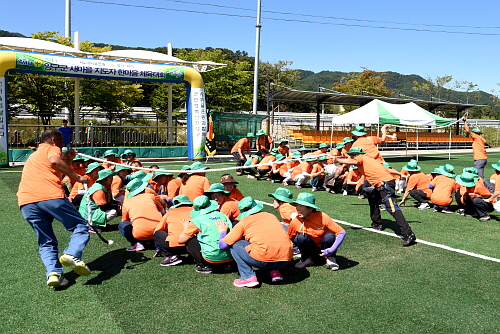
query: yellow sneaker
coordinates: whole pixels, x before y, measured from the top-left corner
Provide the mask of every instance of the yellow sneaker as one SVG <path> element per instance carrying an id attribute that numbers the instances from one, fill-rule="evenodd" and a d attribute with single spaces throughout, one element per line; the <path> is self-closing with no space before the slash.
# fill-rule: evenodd
<path id="1" fill-rule="evenodd" d="M 70 266 L 76 274 L 85 276 L 90 275 L 91 271 L 90 270 L 84 262 L 80 259 L 68 254 L 65 254 L 60 257 L 60 262 L 65 266 Z"/>
<path id="2" fill-rule="evenodd" d="M 62 274 L 59 274 L 55 272 L 51 272 L 48 277 L 47 280 L 47 285 L 54 288 L 59 287 L 63 287 L 68 285 L 69 281 L 67 279 L 66 280 Z"/>

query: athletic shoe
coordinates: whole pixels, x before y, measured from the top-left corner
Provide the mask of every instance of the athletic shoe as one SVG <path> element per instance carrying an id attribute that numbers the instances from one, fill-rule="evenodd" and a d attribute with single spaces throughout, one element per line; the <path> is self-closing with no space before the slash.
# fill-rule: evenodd
<path id="1" fill-rule="evenodd" d="M 197 265 L 195 271 L 196 269 L 196 272 L 204 274 L 210 274 L 212 273 L 212 269 L 207 266 L 203 266 Z"/>
<path id="2" fill-rule="evenodd" d="M 397 191 L 398 194 L 402 194 L 403 193 L 403 189 L 402 191 L 401 189 Z"/>
<path id="3" fill-rule="evenodd" d="M 245 279 L 235 279 L 233 283 L 235 287 L 254 287 L 258 285 L 259 285 L 259 283 L 256 276 L 252 276 L 252 277 Z"/>
<path id="4" fill-rule="evenodd" d="M 365 196 L 363 195 L 359 195 L 358 198 L 361 199 L 365 199 Z"/>
<path id="5" fill-rule="evenodd" d="M 296 188 L 300 189 L 303 187 L 300 185 L 296 185 L 295 184 Z"/>
<path id="6" fill-rule="evenodd" d="M 491 219 L 489 215 L 485 215 L 487 216 L 480 217 L 479 220 L 480 221 L 485 222 Z"/>
<path id="7" fill-rule="evenodd" d="M 416 237 L 414 233 L 410 233 L 410 234 L 404 237 L 402 244 L 403 247 L 406 247 L 412 245 L 416 243 Z"/>
<path id="8" fill-rule="evenodd" d="M 278 270 L 272 270 L 270 274 L 271 278 L 271 281 L 274 282 L 282 281 L 283 279 L 283 277 Z"/>
<path id="9" fill-rule="evenodd" d="M 255 179 L 255 176 L 251 175 L 248 175 L 247 178 L 251 179 Z"/>
<path id="10" fill-rule="evenodd" d="M 441 212 L 444 213 L 453 213 L 453 211 L 447 206 L 443 208 Z"/>
<path id="11" fill-rule="evenodd" d="M 433 210 L 435 212 L 439 212 L 439 206 L 438 205 L 434 205 Z"/>
<path id="12" fill-rule="evenodd" d="M 85 276 L 90 275 L 91 272 L 87 265 L 80 259 L 78 259 L 78 258 L 68 254 L 65 254 L 61 256 L 59 260 L 62 265 L 71 267 L 73 271 L 79 275 Z"/>
<path id="13" fill-rule="evenodd" d="M 94 226 L 93 228 L 90 228 L 90 226 L 88 232 L 91 233 L 101 233 L 102 231 L 102 230 Z"/>
<path id="14" fill-rule="evenodd" d="M 294 249 L 293 252 L 293 258 L 301 258 L 301 253 L 299 249 Z"/>
<path id="15" fill-rule="evenodd" d="M 144 245 L 143 245 L 139 242 L 137 242 L 137 243 L 126 248 L 126 251 L 141 251 L 145 249 Z"/>
<path id="16" fill-rule="evenodd" d="M 460 215 L 465 216 L 465 209 L 459 209 L 455 212 Z"/>
<path id="17" fill-rule="evenodd" d="M 162 261 L 160 263 L 161 266 L 173 266 L 182 263 L 182 259 L 175 255 L 171 257 L 167 257 Z"/>
<path id="18" fill-rule="evenodd" d="M 379 231 L 383 231 L 384 229 L 383 225 L 381 224 L 372 223 L 371 228 Z"/>
<path id="19" fill-rule="evenodd" d="M 326 266 L 328 266 L 331 270 L 335 271 L 339 270 L 339 265 L 337 263 L 336 258 L 332 256 L 333 257 L 327 257 L 326 260 Z"/>
<path id="20" fill-rule="evenodd" d="M 318 190 L 317 189 L 316 187 L 312 187 L 312 191 L 314 192 Z"/>
<path id="21" fill-rule="evenodd" d="M 380 204 L 379 207 L 381 211 L 385 211 L 386 210 L 386 206 L 384 204 Z"/>
<path id="22" fill-rule="evenodd" d="M 300 269 L 304 268 L 308 266 L 310 266 L 314 264 L 311 258 L 308 258 L 303 261 L 301 260 L 295 264 L 295 268 Z"/>
<path id="23" fill-rule="evenodd" d="M 427 203 L 421 203 L 418 207 L 419 210 L 423 210 L 430 209 L 430 205 Z"/>
<path id="24" fill-rule="evenodd" d="M 69 282 L 68 280 L 64 278 L 63 274 L 59 274 L 55 272 L 51 272 L 48 277 L 47 280 L 47 285 L 52 287 L 54 288 L 58 287 L 62 287 L 67 286 Z"/>
<path id="25" fill-rule="evenodd" d="M 343 196 L 347 196 L 348 194 L 347 190 L 344 190 L 342 194 Z"/>
<path id="26" fill-rule="evenodd" d="M 266 181 L 273 181 L 272 179 L 268 177 L 267 179 L 266 177 Z M 273 182 L 273 183 L 274 183 L 275 182 Z"/>
<path id="27" fill-rule="evenodd" d="M 283 186 L 288 186 L 289 185 L 288 182 L 284 181 L 282 183 Z"/>

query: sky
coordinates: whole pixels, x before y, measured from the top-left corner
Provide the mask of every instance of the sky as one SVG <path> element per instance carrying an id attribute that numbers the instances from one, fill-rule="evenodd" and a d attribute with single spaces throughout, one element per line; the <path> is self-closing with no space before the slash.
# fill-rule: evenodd
<path id="1" fill-rule="evenodd" d="M 456 80 L 472 82 L 484 91 L 499 90 L 500 28 L 500 1 L 426 0 L 415 1 L 361 0 L 347 1 L 325 0 L 262 0 L 260 47 L 260 60 L 269 62 L 292 61 L 290 68 L 318 72 L 323 70 L 348 72 L 362 71 L 362 67 L 380 72 L 389 71 L 435 78 L 450 75 Z M 255 56 L 257 0 L 71 0 L 71 30 L 79 32 L 82 40 L 98 43 L 154 48 L 172 43 L 174 48 L 194 48 L 217 47 L 245 51 L 251 56 Z M 34 32 L 51 30 L 65 33 L 65 0 L 0 0 L 0 29 L 23 34 L 27 36 Z"/>

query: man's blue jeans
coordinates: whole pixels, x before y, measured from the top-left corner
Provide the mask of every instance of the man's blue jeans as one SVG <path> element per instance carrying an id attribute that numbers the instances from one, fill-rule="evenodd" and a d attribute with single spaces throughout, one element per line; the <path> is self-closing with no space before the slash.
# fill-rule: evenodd
<path id="1" fill-rule="evenodd" d="M 83 219 L 79 213 L 67 198 L 59 198 L 27 204 L 20 207 L 23 216 L 32 227 L 38 239 L 39 251 L 42 260 L 47 270 L 47 275 L 52 272 L 63 274 L 63 269 L 59 259 L 58 242 L 54 233 L 52 223 L 54 218 L 60 221 L 68 231 L 72 231 L 68 247 L 64 250 L 64 254 L 69 254 L 81 259 L 83 250 L 90 239 L 87 224 Z"/>
<path id="2" fill-rule="evenodd" d="M 285 267 L 290 261 L 272 262 L 265 262 L 259 261 L 251 257 L 249 253 L 245 249 L 245 247 L 251 244 L 245 240 L 238 240 L 231 248 L 231 253 L 238 266 L 238 270 L 241 276 L 241 279 L 246 279 L 256 275 L 255 272 L 252 268 L 253 267 L 266 271 L 279 270 Z"/>

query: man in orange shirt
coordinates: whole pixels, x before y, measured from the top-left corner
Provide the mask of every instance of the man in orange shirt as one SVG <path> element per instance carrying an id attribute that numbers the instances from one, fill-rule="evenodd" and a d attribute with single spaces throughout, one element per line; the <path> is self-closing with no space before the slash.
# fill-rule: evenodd
<path id="1" fill-rule="evenodd" d="M 86 192 L 85 188 L 84 183 L 76 182 L 73 187 L 69 195 L 69 199 L 78 211 L 82 199 Z M 89 165 L 85 173 L 87 176 L 87 187 L 90 188 L 95 182 L 98 177 L 98 173 L 103 167 L 99 163 L 95 162 L 90 164 Z"/>
<path id="2" fill-rule="evenodd" d="M 314 162 L 316 161 L 316 158 L 308 158 L 298 166 L 294 168 L 293 173 L 292 171 L 291 177 L 292 179 L 295 183 L 296 188 L 302 188 L 304 184 L 306 184 L 311 178 L 311 174 Z"/>
<path id="3" fill-rule="evenodd" d="M 389 125 L 387 124 L 381 128 L 382 135 L 380 138 L 373 136 L 367 136 L 364 126 L 356 126 L 352 133 L 357 137 L 356 141 L 352 145 L 352 147 L 361 147 L 363 152 L 365 152 L 366 156 L 377 160 L 382 163 L 384 160 L 379 151 L 376 145 L 383 144 L 386 139 L 386 132 Z"/>
<path id="4" fill-rule="evenodd" d="M 365 154 L 360 147 L 352 147 L 348 153 L 350 158 L 347 159 L 335 158 L 335 162 L 357 166 L 359 170 L 364 176 L 366 181 L 372 187 L 368 189 L 366 188 L 363 190 L 367 193 L 370 207 L 370 214 L 372 222 L 372 228 L 379 230 L 384 230 L 381 217 L 379 202 L 381 201 L 385 205 L 386 209 L 395 219 L 402 232 L 403 238 L 402 247 L 410 246 L 416 242 L 416 238 L 397 203 L 394 189 L 395 183 L 393 176 L 389 172 L 379 161 L 364 155 Z"/>
<path id="5" fill-rule="evenodd" d="M 259 178 L 267 175 L 267 180 L 271 180 L 271 176 L 268 174 L 270 173 L 272 169 L 272 165 L 268 165 L 266 166 L 259 166 L 257 169 L 258 174 L 256 176 L 257 179 L 261 179 Z M 275 161 L 276 159 L 276 154 L 278 154 L 278 150 L 275 148 L 273 148 L 272 151 L 265 155 L 259 163 L 260 164 L 271 163 Z"/>
<path id="6" fill-rule="evenodd" d="M 327 189 L 324 185 L 325 175 L 324 163 L 328 160 L 327 156 L 322 156 L 318 158 L 317 157 L 317 161 L 314 164 L 311 173 L 311 178 L 310 183 L 312 187 L 312 191 L 325 190 Z"/>
<path id="7" fill-rule="evenodd" d="M 62 265 L 69 266 L 79 275 L 90 275 L 90 270 L 81 259 L 83 251 L 89 240 L 88 226 L 79 213 L 66 197 L 61 185 L 64 174 L 79 182 L 83 183 L 87 181 L 87 176 L 81 176 L 71 169 L 70 165 L 76 154 L 76 150 L 70 148 L 65 155 L 65 159 L 62 158 L 63 136 L 57 129 L 50 129 L 43 132 L 37 151 L 31 154 L 24 166 L 17 194 L 19 206 L 23 216 L 32 227 L 38 240 L 39 253 L 46 268 L 47 285 L 54 287 L 66 286 L 69 282 L 64 278 Z M 68 231 L 72 232 L 68 247 L 64 250 L 64 254 L 58 259 L 58 242 L 53 230 L 52 223 L 54 219 L 60 221 Z"/>
<path id="8" fill-rule="evenodd" d="M 210 187 L 210 182 L 205 176 L 206 173 L 202 171 L 210 168 L 206 167 L 203 163 L 199 162 L 194 162 L 190 167 L 190 171 L 185 174 L 182 178 L 182 182 L 179 193 L 181 195 L 187 195 L 192 202 L 196 197 L 203 195 Z"/>
<path id="9" fill-rule="evenodd" d="M 321 143 L 319 146 L 318 150 L 315 151 L 310 154 L 315 155 L 317 155 L 326 154 L 328 150 L 329 146 L 329 145 L 325 143 Z"/>
<path id="10" fill-rule="evenodd" d="M 108 169 L 115 170 L 116 166 L 115 164 L 111 164 L 109 162 L 115 163 L 120 163 L 123 161 L 118 157 L 117 157 L 115 152 L 112 150 L 106 150 L 103 154 L 103 158 L 107 160 L 105 161 L 110 161 L 108 162 L 103 162 L 102 165 L 103 167 Z"/>
<path id="11" fill-rule="evenodd" d="M 162 218 L 155 229 L 154 238 L 155 243 L 166 258 L 161 261 L 160 265 L 165 266 L 171 266 L 179 264 L 183 261 L 180 257 L 180 254 L 188 253 L 187 252 L 185 245 L 178 243 L 178 238 L 184 232 L 184 227 L 181 222 L 184 218 L 188 220 L 191 218 L 190 214 L 192 210 L 192 202 L 190 202 L 188 197 L 184 195 L 181 195 L 174 197 L 172 206 Z"/>
<path id="12" fill-rule="evenodd" d="M 288 231 L 289 236 L 299 248 L 301 255 L 301 260 L 295 264 L 296 268 L 301 269 L 313 265 L 314 261 L 318 261 L 322 257 L 326 257 L 326 264 L 330 269 L 335 271 L 339 269 L 335 256 L 338 249 L 342 243 L 346 233 L 344 229 L 341 227 L 319 208 L 315 203 L 316 199 L 315 196 L 309 193 L 300 193 L 297 198 L 293 203 L 296 207 L 298 215 L 291 221 Z"/>
<path id="13" fill-rule="evenodd" d="M 244 138 L 240 139 L 233 147 L 232 146 L 231 153 L 236 160 L 237 162 L 236 166 L 239 167 L 244 165 L 246 161 L 245 153 L 246 151 L 249 157 L 251 155 L 250 148 L 252 140 L 254 137 L 253 133 L 247 133 L 247 134 L 246 138 Z M 241 175 L 243 174 L 243 170 L 241 169 L 237 169 L 237 175 Z"/>
<path id="14" fill-rule="evenodd" d="M 258 150 L 263 149 L 267 149 L 269 152 L 271 149 L 273 141 L 270 136 L 266 135 L 265 131 L 263 130 L 258 130 L 256 134 L 257 137 L 256 142 L 256 149 Z"/>
<path id="15" fill-rule="evenodd" d="M 431 181 L 430 176 L 425 174 L 420 171 L 422 167 L 418 166 L 418 161 L 411 159 L 402 169 L 409 173 L 409 177 L 407 186 L 404 194 L 398 206 L 403 206 L 408 196 L 410 196 L 416 200 L 419 204 L 418 209 L 423 210 L 431 208 L 427 201 L 431 199 L 430 198 L 432 193 L 428 186 Z"/>
<path id="16" fill-rule="evenodd" d="M 163 210 L 163 206 L 158 197 L 154 194 L 145 192 L 148 182 L 142 179 L 138 178 L 130 182 L 127 186 L 128 193 L 127 198 L 124 202 L 122 209 L 122 221 L 118 226 L 120 233 L 130 242 L 130 246 L 126 248 L 126 251 L 141 251 L 145 249 L 144 245 L 139 241 L 153 240 L 155 230 L 162 217 L 161 211 Z"/>
<path id="17" fill-rule="evenodd" d="M 357 167 L 358 166 L 352 166 L 344 180 L 344 182 L 342 186 L 343 192 L 343 196 L 347 196 L 350 190 L 355 190 L 358 194 L 358 196 L 361 196 L 361 190 L 360 192 L 361 186 L 360 181 L 362 178 L 362 176 Z"/>
<path id="18" fill-rule="evenodd" d="M 123 189 L 122 188 L 123 184 L 123 180 L 127 178 L 127 177 L 132 171 L 130 168 L 121 166 L 114 166 L 117 167 L 111 170 L 115 170 L 117 174 L 113 176 L 113 180 L 111 186 L 111 192 L 113 199 L 119 203 L 123 203 L 124 199 L 125 190 Z"/>
<path id="19" fill-rule="evenodd" d="M 289 155 L 289 147 L 287 146 L 288 142 L 288 140 L 286 139 L 281 139 L 278 147 L 277 148 L 280 154 L 281 154 L 286 157 L 287 156 Z"/>
<path id="20" fill-rule="evenodd" d="M 272 213 L 262 212 L 263 204 L 255 201 L 252 197 L 248 196 L 241 200 L 238 205 L 241 212 L 239 216 L 240 222 L 227 234 L 228 227 L 225 224 L 217 223 L 220 232 L 219 249 L 226 250 L 230 248 L 232 255 L 238 266 L 238 270 L 241 276 L 239 279 L 234 280 L 233 284 L 238 287 L 254 287 L 260 284 L 252 267 L 268 272 L 270 274 L 272 282 L 277 282 L 283 280 L 280 270 L 287 266 L 292 257 L 292 244 L 281 224 L 277 218 Z"/>
<path id="21" fill-rule="evenodd" d="M 480 177 L 484 178 L 484 168 L 487 163 L 486 145 L 486 141 L 484 138 L 480 129 L 475 127 L 470 129 L 469 125 L 465 117 L 463 117 L 465 131 L 469 134 L 473 141 L 472 145 L 474 162 L 473 167 L 477 169 Z"/>
<path id="22" fill-rule="evenodd" d="M 229 197 L 239 201 L 244 198 L 243 194 L 241 192 L 237 187 L 236 185 L 239 184 L 236 180 L 234 180 L 230 174 L 223 174 L 221 177 L 220 181 L 224 186 L 224 190 L 228 191 L 229 193 Z"/>

